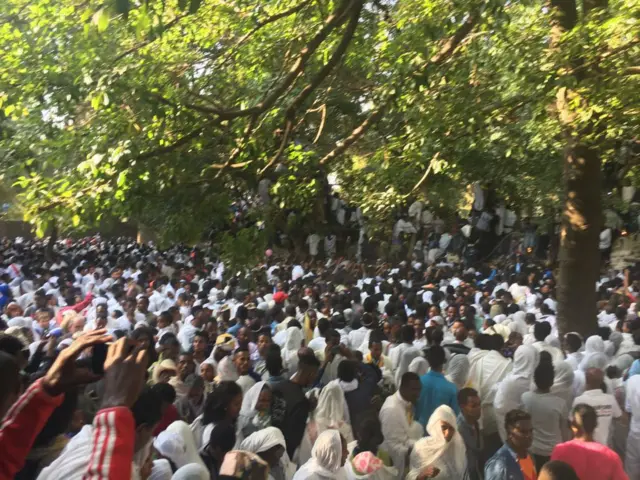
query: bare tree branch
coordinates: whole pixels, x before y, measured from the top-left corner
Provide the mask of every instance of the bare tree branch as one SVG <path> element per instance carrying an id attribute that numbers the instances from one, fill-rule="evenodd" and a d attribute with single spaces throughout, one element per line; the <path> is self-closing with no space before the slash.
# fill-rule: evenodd
<path id="1" fill-rule="evenodd" d="M 259 173 L 259 175 L 263 175 L 265 171 L 278 161 L 285 149 L 288 142 L 289 137 L 293 128 L 293 119 L 288 119 L 286 123 L 285 129 L 283 135 L 279 148 L 277 152 L 263 169 Z"/>
<path id="2" fill-rule="evenodd" d="M 227 160 L 218 171 L 214 178 L 216 179 L 220 177 L 226 168 L 230 166 L 237 159 L 244 149 L 250 137 L 255 129 L 257 123 L 260 116 L 256 114 L 252 116 L 245 130 L 243 137 L 237 144 L 236 148 L 232 152 Z"/>

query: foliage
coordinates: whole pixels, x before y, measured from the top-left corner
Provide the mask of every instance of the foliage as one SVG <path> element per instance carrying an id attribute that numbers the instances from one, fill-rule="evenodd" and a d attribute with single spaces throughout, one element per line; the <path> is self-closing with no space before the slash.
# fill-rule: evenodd
<path id="1" fill-rule="evenodd" d="M 0 5 L 0 157 L 6 177 L 14 180 L 25 215 L 42 236 L 53 219 L 64 229 L 93 225 L 106 215 L 139 221 L 155 229 L 165 241 L 196 241 L 211 229 L 230 222 L 229 202 L 254 198 L 259 179 L 270 176 L 277 208 L 300 210 L 310 222 L 316 221 L 325 173 L 337 172 L 345 198 L 360 205 L 371 220 L 386 228 L 395 209 L 417 194 L 438 207 L 457 204 L 471 181 L 491 182 L 501 196 L 519 207 L 555 207 L 559 204 L 562 169 L 560 158 L 565 140 L 559 120 L 548 111 L 559 88 L 575 86 L 568 59 L 579 51 L 585 65 L 598 64 L 598 75 L 581 82 L 571 105 L 576 121 L 591 126 L 589 140 L 607 162 L 618 162 L 620 146 L 638 134 L 639 93 L 637 72 L 639 4 L 634 0 L 611 0 L 604 19 L 591 16 L 561 39 L 563 48 L 551 48 L 551 13 L 543 1 L 405 0 L 280 0 L 276 2 L 205 0 L 108 0 L 4 0 Z M 275 174 L 277 165 L 286 167 L 283 175 Z"/>

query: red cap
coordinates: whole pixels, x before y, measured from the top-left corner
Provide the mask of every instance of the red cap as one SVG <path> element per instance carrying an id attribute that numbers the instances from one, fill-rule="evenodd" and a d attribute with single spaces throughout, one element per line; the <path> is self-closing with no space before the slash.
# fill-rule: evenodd
<path id="1" fill-rule="evenodd" d="M 277 303 L 283 303 L 288 297 L 288 296 L 285 292 L 279 291 L 273 295 L 273 300 Z"/>

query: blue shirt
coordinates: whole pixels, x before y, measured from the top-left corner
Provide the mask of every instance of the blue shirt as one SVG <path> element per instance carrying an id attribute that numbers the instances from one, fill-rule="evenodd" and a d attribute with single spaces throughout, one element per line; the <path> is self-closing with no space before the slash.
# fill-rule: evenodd
<path id="1" fill-rule="evenodd" d="M 431 371 L 421 377 L 421 382 L 422 386 L 420 396 L 416 405 L 416 419 L 425 428 L 433 412 L 441 405 L 447 405 L 453 409 L 456 415 L 460 413 L 457 401 L 457 387 L 446 379 L 442 373 Z"/>
<path id="2" fill-rule="evenodd" d="M 628 378 L 629 378 L 635 375 L 640 374 L 640 359 L 636 359 L 638 360 L 634 360 L 634 361 L 628 372 Z"/>
<path id="3" fill-rule="evenodd" d="M 228 328 L 226 333 L 233 335 L 235 337 L 236 337 L 239 330 L 243 325 L 240 323 L 236 323 L 236 324 Z"/>

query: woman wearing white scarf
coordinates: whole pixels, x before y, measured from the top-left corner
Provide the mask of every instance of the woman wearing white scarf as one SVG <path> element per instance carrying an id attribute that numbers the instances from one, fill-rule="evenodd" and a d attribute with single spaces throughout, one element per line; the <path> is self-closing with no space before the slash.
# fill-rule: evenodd
<path id="1" fill-rule="evenodd" d="M 297 460 L 297 464 L 305 464 L 312 456 L 312 448 L 319 437 L 323 432 L 329 429 L 336 429 L 345 438 L 348 443 L 354 440 L 353 430 L 349 422 L 348 409 L 343 390 L 340 385 L 338 379 L 328 383 L 322 390 L 319 396 L 317 406 L 313 414 L 313 419 L 308 422 L 299 450 Z"/>
<path id="2" fill-rule="evenodd" d="M 347 456 L 347 450 L 345 441 L 337 430 L 326 430 L 319 435 L 313 447 L 311 454 L 311 458 L 294 475 L 293 480 L 321 480 L 344 479 L 345 475 L 343 467 Z"/>
<path id="3" fill-rule="evenodd" d="M 410 470 L 405 479 L 410 480 L 416 480 L 422 471 L 428 467 L 438 468 L 439 472 L 437 476 L 438 480 L 461 480 L 465 478 L 467 469 L 466 450 L 464 441 L 457 430 L 457 421 L 455 413 L 449 406 L 443 405 L 436 409 L 430 418 L 426 428 L 429 436 L 421 439 L 415 444 L 410 456 Z"/>
<path id="4" fill-rule="evenodd" d="M 263 381 L 257 383 L 247 391 L 243 398 L 242 406 L 238 420 L 237 445 L 241 444 L 244 439 L 257 431 L 265 428 L 271 425 L 270 409 L 272 396 L 270 385 Z"/>
<path id="5" fill-rule="evenodd" d="M 574 372 L 574 381 L 573 388 L 574 398 L 575 398 L 581 395 L 585 392 L 586 382 L 585 372 L 592 367 L 603 371 L 604 372 L 609 362 L 607 356 L 603 353 L 593 353 L 587 357 L 585 355 L 585 361 L 582 362 L 579 369 Z M 604 379 L 604 383 L 607 389 L 607 393 L 612 393 L 612 387 L 610 379 L 605 376 Z"/>
<path id="6" fill-rule="evenodd" d="M 470 367 L 469 358 L 464 354 L 454 354 L 447 363 L 446 368 L 446 378 L 457 386 L 458 390 L 463 389 L 468 379 Z"/>
<path id="7" fill-rule="evenodd" d="M 178 469 L 189 464 L 199 464 L 204 467 L 204 462 L 202 461 L 197 449 L 195 438 L 188 424 L 183 421 L 175 421 L 167 427 L 167 429 L 159 434 L 156 438 L 153 443 L 154 448 L 164 457 L 172 461 Z"/>
<path id="8" fill-rule="evenodd" d="M 502 382 L 498 385 L 494 403 L 495 414 L 499 433 L 503 443 L 506 439 L 506 433 L 504 425 L 504 418 L 509 411 L 520 407 L 522 394 L 530 390 L 534 371 L 538 363 L 539 353 L 533 346 L 521 345 L 516 350 L 514 356 L 513 370 L 506 377 Z"/>
<path id="9" fill-rule="evenodd" d="M 429 365 L 426 359 L 422 357 L 418 357 L 413 360 L 409 366 L 408 371 L 415 373 L 419 376 L 425 375 L 429 369 Z"/>
<path id="10" fill-rule="evenodd" d="M 528 327 L 525 321 L 526 313 L 523 311 L 518 311 L 513 314 L 512 321 L 508 325 L 511 331 L 519 333 L 524 337 L 528 332 Z"/>
<path id="11" fill-rule="evenodd" d="M 264 429 L 254 433 L 245 439 L 240 446 L 240 450 L 246 451 L 257 454 L 270 465 L 270 471 L 269 478 L 273 480 L 291 480 L 295 471 L 295 466 L 290 461 L 286 451 L 286 441 L 281 431 L 275 427 L 268 427 Z"/>
<path id="12" fill-rule="evenodd" d="M 600 336 L 596 335 L 591 335 L 586 341 L 585 346 L 585 350 L 582 361 L 579 366 L 579 370 L 586 371 L 586 365 L 592 356 L 598 354 L 604 354 L 605 349 L 605 345 L 603 340 Z"/>
<path id="13" fill-rule="evenodd" d="M 238 372 L 234 364 L 231 356 L 226 356 L 219 362 L 218 367 L 218 374 L 215 379 L 216 383 L 219 383 L 223 381 L 231 381 L 236 382 L 239 377 Z"/>
<path id="14" fill-rule="evenodd" d="M 567 405 L 567 411 L 570 411 L 572 406 L 574 397 L 573 394 L 573 387 L 575 375 L 571 365 L 565 361 L 554 365 L 555 376 L 553 385 L 551 389 L 551 393 L 565 400 Z"/>
<path id="15" fill-rule="evenodd" d="M 282 352 L 283 365 L 287 371 L 289 377 L 297 371 L 298 361 L 298 351 L 302 344 L 304 337 L 301 329 L 296 327 L 289 327 L 286 331 L 286 340 Z"/>

